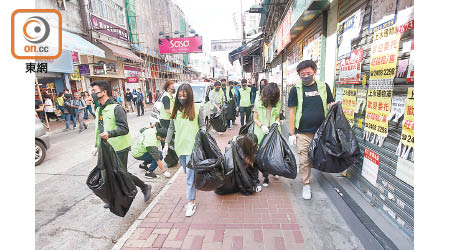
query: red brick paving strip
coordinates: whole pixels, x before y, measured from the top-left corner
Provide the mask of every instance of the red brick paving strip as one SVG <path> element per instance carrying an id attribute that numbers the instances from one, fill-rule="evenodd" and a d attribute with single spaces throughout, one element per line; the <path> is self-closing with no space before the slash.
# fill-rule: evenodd
<path id="1" fill-rule="evenodd" d="M 169 189 L 153 208 L 129 239 L 129 245 L 123 246 L 122 250 L 167 249 L 171 248 L 162 248 L 166 240 L 183 242 L 183 248 L 198 249 L 220 249 L 220 246 L 238 249 L 248 248 L 253 250 L 262 249 L 263 245 L 267 249 L 304 249 L 304 239 L 298 222 L 288 196 L 281 180 L 277 180 L 270 177 L 270 187 L 264 188 L 262 192 L 247 196 L 238 193 L 227 195 L 218 195 L 213 192 L 207 192 L 197 191 L 197 212 L 191 217 L 185 217 L 184 213 L 185 199 L 185 176 L 182 172 Z M 156 238 L 153 243 L 152 248 L 133 247 L 133 240 L 146 240 L 152 237 Z M 231 137 L 226 135 L 228 130 L 225 135 L 220 136 L 214 135 L 222 151 Z M 235 234 L 226 239 L 226 232 L 230 230 L 240 230 L 243 235 Z M 239 126 L 233 126 L 231 135 L 237 134 Z M 166 230 L 178 230 L 167 239 L 168 234 Z M 190 229 L 196 231 L 195 235 L 189 235 Z"/>

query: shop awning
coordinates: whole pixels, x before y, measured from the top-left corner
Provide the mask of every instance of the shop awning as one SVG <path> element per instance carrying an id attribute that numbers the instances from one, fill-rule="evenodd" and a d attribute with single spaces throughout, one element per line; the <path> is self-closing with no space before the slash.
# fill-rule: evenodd
<path id="1" fill-rule="evenodd" d="M 144 60 L 143 60 L 129 50 L 125 48 L 120 47 L 112 44 L 101 41 L 100 42 L 112 51 L 114 55 L 120 57 L 129 59 L 133 61 L 140 62 L 144 62 Z"/>
<path id="2" fill-rule="evenodd" d="M 235 60 L 237 60 L 243 56 L 248 55 L 257 55 L 260 51 L 262 47 L 262 40 L 263 36 L 262 34 L 245 44 L 229 53 L 229 60 L 232 65 Z"/>
<path id="3" fill-rule="evenodd" d="M 86 40 L 79 36 L 75 34 L 69 32 L 63 31 L 62 34 L 62 46 L 63 50 L 78 52 L 79 54 L 92 55 L 100 57 L 105 57 L 105 52 L 101 49 Z"/>

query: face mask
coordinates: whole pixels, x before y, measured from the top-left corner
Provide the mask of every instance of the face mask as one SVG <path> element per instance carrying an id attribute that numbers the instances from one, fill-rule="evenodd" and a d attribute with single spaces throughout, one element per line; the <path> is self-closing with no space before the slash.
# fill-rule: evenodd
<path id="1" fill-rule="evenodd" d="M 314 80 L 314 75 L 309 75 L 311 76 L 301 77 L 302 81 L 303 86 L 304 85 L 308 85 L 311 84 Z"/>
<path id="2" fill-rule="evenodd" d="M 247 85 L 245 85 L 241 86 L 245 89 L 247 88 Z"/>
<path id="3" fill-rule="evenodd" d="M 97 95 L 101 92 L 96 92 L 98 93 L 92 93 L 92 97 L 94 101 L 97 101 L 103 96 L 99 96 Z"/>
<path id="4" fill-rule="evenodd" d="M 179 98 L 179 101 L 182 106 L 184 106 L 186 103 L 186 98 Z"/>

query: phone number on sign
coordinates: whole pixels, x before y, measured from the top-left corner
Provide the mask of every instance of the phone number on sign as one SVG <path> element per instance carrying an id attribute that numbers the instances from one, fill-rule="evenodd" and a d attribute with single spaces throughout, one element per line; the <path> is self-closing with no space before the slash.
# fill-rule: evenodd
<path id="1" fill-rule="evenodd" d="M 394 75 L 395 73 L 396 68 L 390 68 L 386 69 L 383 69 L 371 71 L 370 74 L 371 77 L 377 76 L 390 75 Z"/>

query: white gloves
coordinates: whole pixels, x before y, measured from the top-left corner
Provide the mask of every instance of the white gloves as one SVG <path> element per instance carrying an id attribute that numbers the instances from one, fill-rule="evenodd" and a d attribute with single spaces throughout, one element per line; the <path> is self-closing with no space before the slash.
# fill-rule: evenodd
<path id="1" fill-rule="evenodd" d="M 259 184 L 256 188 L 256 192 L 261 192 L 262 188 Z"/>
<path id="2" fill-rule="evenodd" d="M 261 126 L 262 131 L 264 134 L 268 134 L 269 133 L 269 129 L 265 126 Z"/>
<path id="3" fill-rule="evenodd" d="M 96 147 L 94 146 L 92 150 L 91 149 L 91 154 L 92 156 L 96 156 L 98 151 Z"/>
<path id="4" fill-rule="evenodd" d="M 296 144 L 296 136 L 294 135 L 289 136 L 289 140 L 288 138 L 290 144 L 293 146 Z"/>
<path id="5" fill-rule="evenodd" d="M 166 170 L 164 173 L 163 173 L 166 178 L 170 178 L 171 176 L 170 172 Z"/>
<path id="6" fill-rule="evenodd" d="M 280 121 L 277 120 L 275 123 L 279 125 L 277 126 L 280 126 Z"/>
<path id="7" fill-rule="evenodd" d="M 167 143 L 163 149 L 163 154 L 162 152 L 163 156 L 163 160 L 167 155 L 168 151 L 168 146 Z"/>

